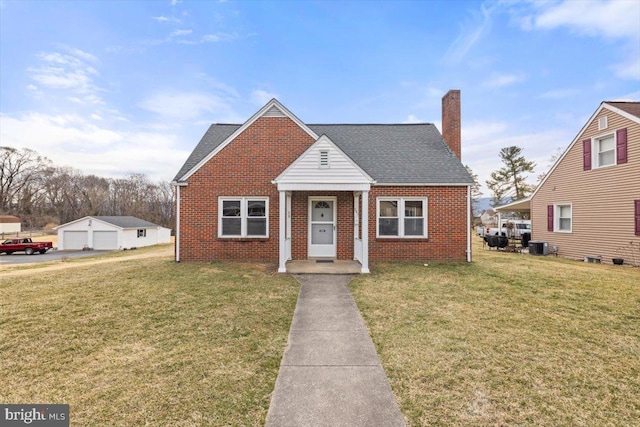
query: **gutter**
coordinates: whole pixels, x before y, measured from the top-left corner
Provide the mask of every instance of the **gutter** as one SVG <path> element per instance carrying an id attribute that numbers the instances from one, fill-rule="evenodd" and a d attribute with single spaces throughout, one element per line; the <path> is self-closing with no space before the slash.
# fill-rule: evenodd
<path id="1" fill-rule="evenodd" d="M 178 263 L 180 262 L 180 203 L 181 205 L 180 197 L 180 189 L 181 185 L 177 184 L 175 185 L 176 191 L 176 228 L 175 251 L 175 262 Z"/>
<path id="2" fill-rule="evenodd" d="M 471 215 L 472 206 L 471 189 L 470 184 L 467 188 L 467 251 L 466 249 L 467 257 L 467 262 L 472 262 L 471 243 L 472 230 L 471 223 L 472 218 Z"/>

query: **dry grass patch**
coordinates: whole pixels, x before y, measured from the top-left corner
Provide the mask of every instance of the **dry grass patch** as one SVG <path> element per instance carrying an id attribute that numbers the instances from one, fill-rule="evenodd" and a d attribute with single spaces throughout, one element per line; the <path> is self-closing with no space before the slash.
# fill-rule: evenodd
<path id="1" fill-rule="evenodd" d="M 377 265 L 372 275 L 351 281 L 352 292 L 364 316 L 402 410 L 411 425 L 635 425 L 640 415 L 640 270 L 525 255 L 490 252 L 476 245 L 473 264 L 444 265 L 398 264 Z"/>
<path id="2" fill-rule="evenodd" d="M 71 425 L 174 425 L 178 426 L 223 425 L 261 425 L 264 421 L 283 352 L 299 288 L 291 277 L 273 274 L 258 266 L 231 264 L 176 264 L 163 257 L 54 271 L 36 280 L 31 276 L 13 278 L 0 284 L 0 358 L 2 369 L 0 380 L 0 401 L 8 403 L 46 402 L 71 404 Z"/>

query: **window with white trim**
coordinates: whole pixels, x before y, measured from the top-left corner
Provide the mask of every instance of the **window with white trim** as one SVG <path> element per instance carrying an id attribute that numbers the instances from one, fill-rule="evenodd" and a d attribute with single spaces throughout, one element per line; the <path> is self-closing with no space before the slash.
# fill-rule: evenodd
<path id="1" fill-rule="evenodd" d="M 391 237 L 402 238 L 423 238 L 427 237 L 427 198 L 402 198 L 382 197 L 377 199 L 377 236 L 381 238 Z"/>
<path id="2" fill-rule="evenodd" d="M 142 238 L 146 237 L 146 229 L 138 229 L 137 232 L 137 236 L 138 238 Z"/>
<path id="3" fill-rule="evenodd" d="M 611 166 L 616 164 L 616 146 L 614 134 L 609 135 L 594 139 L 594 167 L 598 168 L 599 167 Z"/>
<path id="4" fill-rule="evenodd" d="M 554 231 L 563 232 L 572 232 L 572 204 L 558 204 L 554 206 L 555 221 L 554 222 Z"/>
<path id="5" fill-rule="evenodd" d="M 235 237 L 239 238 L 248 237 L 268 237 L 268 198 L 264 197 L 219 197 L 219 218 L 218 237 Z"/>

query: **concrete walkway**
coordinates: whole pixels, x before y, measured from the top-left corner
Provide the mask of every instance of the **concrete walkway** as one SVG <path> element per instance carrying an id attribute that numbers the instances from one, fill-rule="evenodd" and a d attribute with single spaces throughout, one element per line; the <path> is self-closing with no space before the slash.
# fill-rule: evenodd
<path id="1" fill-rule="evenodd" d="M 282 426 L 405 426 L 404 421 L 363 320 L 357 307 L 346 286 L 353 276 L 341 275 L 302 275 L 294 277 L 302 284 L 289 335 L 289 344 L 283 357 L 267 417 L 266 427 Z"/>

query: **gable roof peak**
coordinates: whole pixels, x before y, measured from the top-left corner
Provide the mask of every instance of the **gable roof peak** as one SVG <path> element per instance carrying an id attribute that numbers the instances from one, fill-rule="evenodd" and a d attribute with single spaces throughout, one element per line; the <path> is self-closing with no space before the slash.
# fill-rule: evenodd
<path id="1" fill-rule="evenodd" d="M 275 98 L 273 98 L 268 102 L 244 123 L 230 133 L 205 156 L 198 161 L 195 165 L 191 165 L 191 155 L 174 180 L 175 183 L 184 182 L 207 162 L 216 154 L 234 140 L 240 134 L 249 127 L 257 120 L 263 117 L 287 117 L 295 123 L 305 132 L 315 140 L 319 137 L 312 129 L 293 114 L 281 103 Z M 213 129 L 215 125 L 212 125 L 209 130 Z"/>

